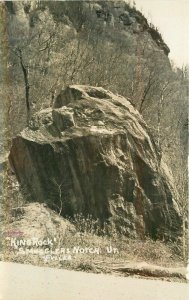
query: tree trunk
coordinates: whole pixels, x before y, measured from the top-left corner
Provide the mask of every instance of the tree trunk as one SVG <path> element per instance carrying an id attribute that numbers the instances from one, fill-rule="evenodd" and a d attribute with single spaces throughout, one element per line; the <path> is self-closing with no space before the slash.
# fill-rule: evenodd
<path id="1" fill-rule="evenodd" d="M 29 95 L 30 88 L 28 74 L 28 70 L 27 65 L 26 67 L 23 61 L 23 58 L 21 49 L 17 50 L 19 51 L 19 55 L 20 63 L 22 70 L 24 78 L 25 92 L 25 97 L 27 112 L 27 123 L 29 122 L 30 118 L 30 102 L 29 98 L 30 94 Z"/>

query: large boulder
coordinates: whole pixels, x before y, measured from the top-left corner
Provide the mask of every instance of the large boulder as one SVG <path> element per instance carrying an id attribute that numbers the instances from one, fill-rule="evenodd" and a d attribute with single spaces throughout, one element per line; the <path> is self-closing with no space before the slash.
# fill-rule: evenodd
<path id="1" fill-rule="evenodd" d="M 56 207 L 63 216 L 80 213 L 98 218 L 103 226 L 104 222 L 109 222 L 124 234 L 132 236 L 140 236 L 149 235 L 153 237 L 162 236 L 166 234 L 174 236 L 179 228 L 180 220 L 176 204 L 174 190 L 164 168 L 160 164 L 161 157 L 148 128 L 142 117 L 129 101 L 122 97 L 98 87 L 80 86 L 75 85 L 67 88 L 58 96 L 52 108 L 39 111 L 33 118 L 29 127 L 25 129 L 13 140 L 9 158 L 12 167 L 29 200 L 48 203 L 52 207 Z"/>

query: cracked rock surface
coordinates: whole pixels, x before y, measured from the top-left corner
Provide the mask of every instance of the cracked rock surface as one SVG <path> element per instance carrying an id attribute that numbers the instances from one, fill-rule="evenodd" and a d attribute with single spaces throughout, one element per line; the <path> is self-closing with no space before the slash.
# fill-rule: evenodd
<path id="1" fill-rule="evenodd" d="M 72 216 L 77 213 L 89 215 L 100 220 L 102 227 L 104 222 L 108 222 L 123 234 L 134 237 L 148 235 L 152 237 L 175 236 L 180 226 L 180 219 L 177 208 L 175 194 L 171 182 L 160 162 L 161 158 L 150 132 L 142 117 L 127 99 L 98 87 L 72 85 L 63 90 L 55 101 L 53 107 L 39 111 L 30 122 L 30 126 L 26 128 L 13 140 L 9 158 L 10 162 L 19 182 L 27 193 L 28 199 L 32 201 L 45 202 L 53 208 L 58 207 L 63 216 Z"/>

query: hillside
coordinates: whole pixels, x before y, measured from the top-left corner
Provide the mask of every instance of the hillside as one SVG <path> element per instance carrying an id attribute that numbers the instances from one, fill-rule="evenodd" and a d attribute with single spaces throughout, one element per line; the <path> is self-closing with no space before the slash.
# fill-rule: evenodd
<path id="1" fill-rule="evenodd" d="M 82 85 L 102 88 L 115 94 L 115 97 L 120 95 L 126 98 L 142 117 L 148 126 L 148 133 L 151 137 L 156 148 L 159 161 L 176 192 L 174 197 L 178 205 L 184 232 L 187 227 L 187 172 L 186 168 L 187 154 L 187 130 L 188 72 L 187 67 L 181 70 L 172 66 L 169 60 L 169 47 L 163 39 L 160 32 L 134 6 L 121 1 L 23 1 L 19 2 L 5 1 L 0 4 L 1 14 L 1 33 L 2 79 L 0 92 L 2 100 L 2 110 L 4 118 L 4 127 L 1 135 L 4 142 L 4 149 L 6 153 L 10 150 L 13 139 L 26 127 L 33 130 L 35 135 L 35 128 L 36 113 L 50 110 L 57 98 L 68 85 Z M 10 186 L 12 196 L 14 193 L 14 186 L 9 181 L 10 170 L 6 170 L 4 183 L 5 195 L 5 201 L 8 194 L 6 186 Z M 22 198 L 27 198 L 29 190 L 22 190 Z M 49 121 L 45 119 L 47 123 L 42 125 L 42 134 Z M 98 121 L 103 122 L 104 115 L 100 114 Z M 162 189 L 165 196 L 168 189 L 164 186 Z M 149 163 L 153 165 L 158 164 L 156 160 Z M 82 116 L 86 114 L 85 110 L 81 112 Z M 56 136 L 56 132 L 51 132 L 52 136 Z M 120 167 L 124 163 L 119 159 Z M 14 195 L 10 201 L 14 202 Z M 127 122 L 127 118 L 121 122 Z M 115 126 L 120 125 L 115 122 Z M 141 139 L 137 134 L 137 139 Z"/>

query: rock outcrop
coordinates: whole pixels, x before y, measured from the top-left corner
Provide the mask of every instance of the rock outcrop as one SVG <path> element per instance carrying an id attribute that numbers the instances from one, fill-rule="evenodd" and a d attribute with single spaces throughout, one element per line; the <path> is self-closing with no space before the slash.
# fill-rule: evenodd
<path id="1" fill-rule="evenodd" d="M 5 237 L 19 237 L 22 239 L 36 239 L 43 240 L 49 237 L 57 238 L 65 236 L 66 234 L 70 234 L 74 235 L 76 232 L 75 226 L 68 221 L 64 219 L 53 211 L 46 206 L 48 205 L 37 203 L 28 203 L 23 206 L 11 209 L 11 222 L 8 224 L 4 222 L 1 223 L 1 229 L 0 234 Z M 3 219 L 0 221 L 4 221 Z"/>
<path id="2" fill-rule="evenodd" d="M 153 237 L 175 234 L 180 225 L 180 219 L 174 198 L 174 191 L 168 178 L 160 165 L 160 155 L 147 126 L 143 119 L 136 109 L 124 98 L 98 87 L 80 86 L 70 86 L 64 90 L 60 94 L 56 99 L 53 107 L 39 111 L 33 118 L 29 127 L 25 129 L 13 140 L 9 158 L 10 162 L 21 185 L 27 193 L 29 200 L 48 203 L 52 208 L 56 207 L 63 216 L 72 216 L 77 213 L 88 214 L 100 219 L 101 223 L 108 222 L 114 225 L 116 229 L 129 236 L 140 236 L 149 235 Z"/>

